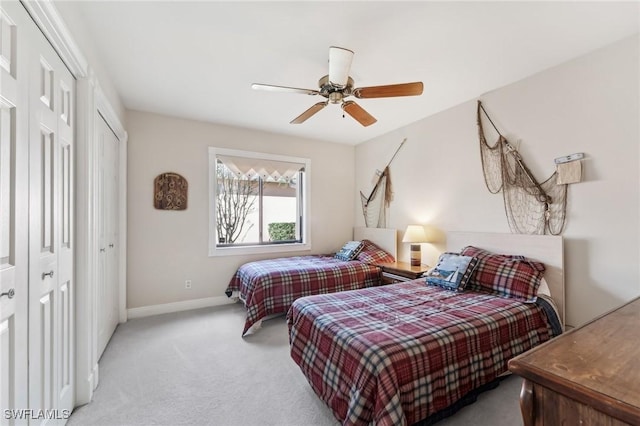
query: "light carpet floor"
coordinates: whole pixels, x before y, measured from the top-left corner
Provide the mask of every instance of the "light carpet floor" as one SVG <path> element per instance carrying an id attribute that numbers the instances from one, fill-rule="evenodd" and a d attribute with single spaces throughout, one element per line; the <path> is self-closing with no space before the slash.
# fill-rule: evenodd
<path id="1" fill-rule="evenodd" d="M 99 363 L 100 382 L 92 402 L 75 410 L 67 423 L 71 426 L 98 425 L 212 425 L 230 426 L 273 425 L 291 426 L 306 425 L 338 425 L 332 413 L 314 393 L 296 364 L 290 359 L 286 321 L 282 316 L 264 322 L 263 327 L 254 334 L 244 338 L 240 336 L 246 316 L 243 305 L 236 304 L 131 320 L 117 328 Z M 476 403 L 466 407 L 453 416 L 437 423 L 442 426 L 522 426 L 518 402 L 520 379 L 514 376 L 503 381 L 498 388 L 482 394 Z"/>

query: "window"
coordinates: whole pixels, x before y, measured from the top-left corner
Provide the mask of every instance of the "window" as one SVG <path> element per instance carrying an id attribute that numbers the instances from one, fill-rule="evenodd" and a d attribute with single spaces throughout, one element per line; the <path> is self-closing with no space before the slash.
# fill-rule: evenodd
<path id="1" fill-rule="evenodd" d="M 283 251 L 310 250 L 308 224 L 310 159 L 209 147 L 210 200 L 209 255 L 213 256 Z"/>

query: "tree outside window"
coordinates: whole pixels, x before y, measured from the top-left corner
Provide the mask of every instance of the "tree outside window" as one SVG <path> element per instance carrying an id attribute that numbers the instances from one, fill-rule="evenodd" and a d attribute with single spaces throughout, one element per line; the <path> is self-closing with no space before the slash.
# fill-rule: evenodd
<path id="1" fill-rule="evenodd" d="M 258 194 L 258 183 L 256 179 L 243 178 L 242 176 L 238 176 L 230 170 L 222 163 L 218 161 L 216 165 L 216 174 L 218 189 L 216 196 L 216 222 L 218 242 L 222 244 L 233 244 L 242 236 L 246 235 L 249 229 L 255 225 L 252 221 L 247 220 L 248 216 L 256 210 L 255 206 Z"/>

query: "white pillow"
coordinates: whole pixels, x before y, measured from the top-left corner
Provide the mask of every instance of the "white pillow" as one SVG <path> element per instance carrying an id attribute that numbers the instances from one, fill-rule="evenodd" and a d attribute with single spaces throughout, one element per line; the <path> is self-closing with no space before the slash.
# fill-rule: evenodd
<path id="1" fill-rule="evenodd" d="M 541 277 L 541 282 L 538 288 L 537 293 L 539 295 L 544 295 L 550 297 L 551 297 L 551 293 L 548 285 L 544 277 Z"/>

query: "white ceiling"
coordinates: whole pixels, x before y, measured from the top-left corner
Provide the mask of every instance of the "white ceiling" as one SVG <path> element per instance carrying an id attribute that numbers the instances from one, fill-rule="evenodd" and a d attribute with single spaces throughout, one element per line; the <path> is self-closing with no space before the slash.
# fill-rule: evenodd
<path id="1" fill-rule="evenodd" d="M 126 108 L 341 143 L 356 144 L 396 129 L 638 32 L 639 28 L 639 2 L 367 2 L 300 1 L 288 2 L 83 1 L 72 4 L 94 38 L 93 42 Z M 303 124 L 291 126 L 290 121 L 322 98 L 298 94 L 256 91 L 249 88 L 253 82 L 316 89 L 319 78 L 328 73 L 328 49 L 331 44 L 355 50 L 351 74 L 357 87 L 419 81 L 424 81 L 424 94 L 418 97 L 355 100 L 379 121 L 366 129 L 347 115 L 343 120 L 341 107 L 331 104 Z"/>

